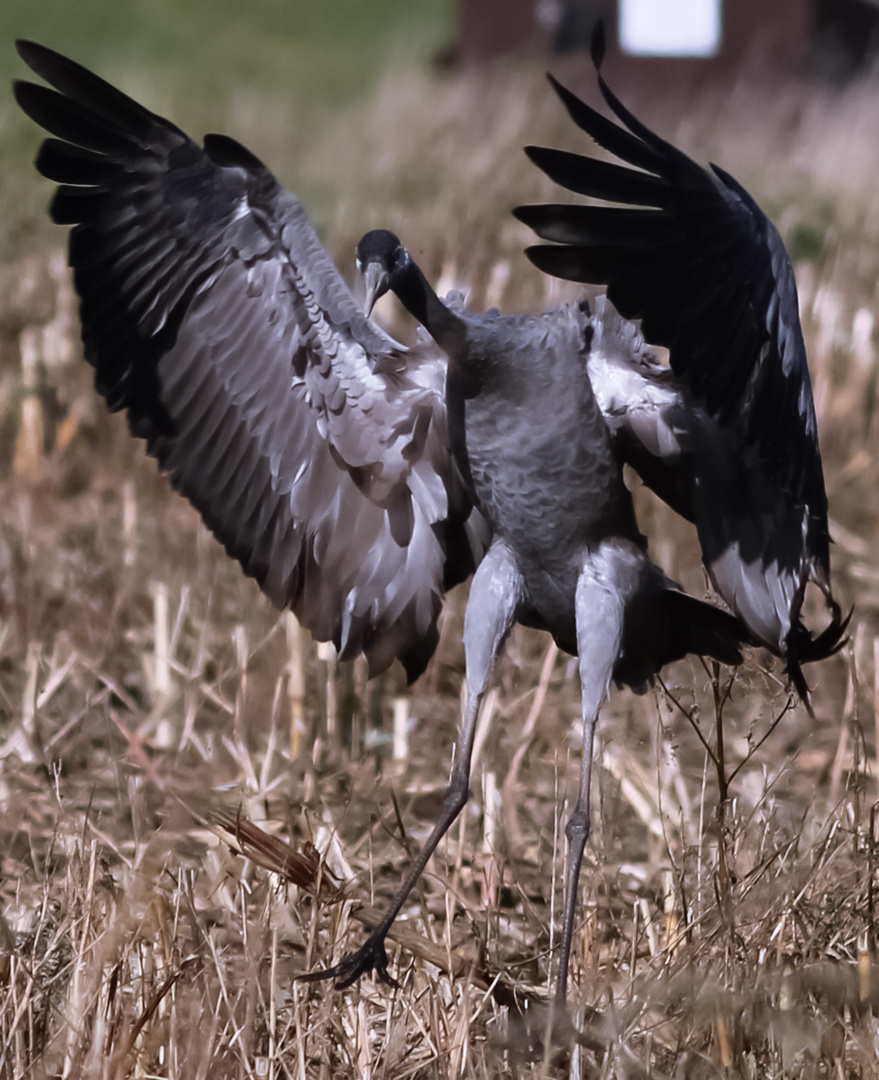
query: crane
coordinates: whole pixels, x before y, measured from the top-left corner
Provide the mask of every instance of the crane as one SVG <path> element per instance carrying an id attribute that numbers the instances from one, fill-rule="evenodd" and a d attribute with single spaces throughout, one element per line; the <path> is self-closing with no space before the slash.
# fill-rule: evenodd
<path id="1" fill-rule="evenodd" d="M 343 659 L 364 653 L 374 674 L 400 658 L 411 681 L 422 672 L 435 647 L 443 593 L 473 574 L 464 632 L 468 697 L 450 780 L 437 823 L 383 919 L 359 949 L 333 967 L 303 976 L 347 986 L 370 970 L 389 983 L 384 937 L 440 839 L 467 801 L 471 750 L 481 701 L 507 634 L 516 622 L 550 631 L 560 646 L 579 657 L 584 741 L 579 796 L 566 830 L 570 847 L 555 1004 L 564 1008 L 580 866 L 589 831 L 592 743 L 600 711 L 613 681 L 643 691 L 665 664 L 690 653 L 737 665 L 743 644 L 763 644 L 783 659 L 797 692 L 809 701 L 801 664 L 829 656 L 840 646 L 846 625 L 830 589 L 827 505 L 792 270 L 779 236 L 745 190 L 719 169 L 713 176 L 638 123 L 598 77 L 603 96 L 623 128 L 553 83 L 575 122 L 630 167 L 552 150 L 528 148 L 534 162 L 573 191 L 640 208 L 565 206 L 520 207 L 517 215 L 551 244 L 529 249 L 529 257 L 548 273 L 607 285 L 607 296 L 537 315 L 471 314 L 459 300 L 441 301 L 396 235 L 384 229 L 365 234 L 356 253 L 369 298 L 365 315 L 315 235 L 300 204 L 250 151 L 228 136 L 207 135 L 203 146 L 76 63 L 40 45 L 18 42 L 21 58 L 50 85 L 16 82 L 18 104 L 51 135 L 38 151 L 37 170 L 59 185 L 50 210 L 56 223 L 71 226 L 69 258 L 80 303 L 84 354 L 110 410 L 126 410 L 129 426 L 226 548 L 278 607 L 290 607 L 318 640 L 333 640 Z M 698 530 L 706 566 L 729 611 L 688 596 L 650 560 L 621 471 L 625 461 Z M 392 290 L 434 339 L 405 349 L 367 318 L 376 298 Z M 803 625 L 800 608 L 810 580 L 827 598 L 830 622 L 816 637 Z M 670 367 L 658 362 L 643 338 L 670 348 Z"/>

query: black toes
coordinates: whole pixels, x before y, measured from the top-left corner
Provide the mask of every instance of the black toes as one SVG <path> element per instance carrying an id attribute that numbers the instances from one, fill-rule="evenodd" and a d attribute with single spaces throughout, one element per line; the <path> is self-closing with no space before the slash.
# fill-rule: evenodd
<path id="1" fill-rule="evenodd" d="M 373 970 L 381 982 L 396 989 L 400 986 L 389 974 L 387 968 L 388 961 L 383 936 L 368 939 L 361 948 L 345 957 L 337 964 L 327 969 L 298 976 L 298 980 L 304 982 L 314 982 L 334 979 L 334 988 L 340 990 L 348 988 L 363 975 Z"/>

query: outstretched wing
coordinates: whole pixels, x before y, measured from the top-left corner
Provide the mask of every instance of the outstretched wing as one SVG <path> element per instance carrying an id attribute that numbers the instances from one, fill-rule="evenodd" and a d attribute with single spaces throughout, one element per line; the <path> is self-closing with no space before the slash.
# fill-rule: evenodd
<path id="1" fill-rule="evenodd" d="M 201 149 L 182 132 L 80 66 L 41 46 L 20 41 L 19 55 L 56 90 L 26 82 L 15 83 L 15 96 L 25 112 L 54 136 L 43 143 L 36 164 L 41 174 L 59 183 L 50 211 L 56 223 L 72 225 L 69 254 L 80 305 L 85 356 L 95 369 L 96 386 L 112 410 L 127 409 L 130 426 L 230 553 L 278 607 L 290 606 L 319 640 L 333 640 L 345 658 L 364 650 L 374 672 L 400 657 L 411 679 L 422 671 L 433 650 L 443 589 L 466 576 L 481 555 L 478 522 L 449 452 L 444 399 L 444 359 L 407 353 L 364 318 L 296 201 L 249 151 L 227 137 L 208 135 Z"/>
<path id="2" fill-rule="evenodd" d="M 798 663 L 825 655 L 841 638 L 840 612 L 830 596 L 827 506 L 813 401 L 791 264 L 777 231 L 742 186 L 715 165 L 712 175 L 639 122 L 616 98 L 599 73 L 599 85 L 606 102 L 625 127 L 608 120 L 551 79 L 575 124 L 633 168 L 545 148 L 528 147 L 528 154 L 552 179 L 576 192 L 626 206 L 547 205 L 518 208 L 517 216 L 555 246 L 530 247 L 527 254 L 539 268 L 563 278 L 607 285 L 607 295 L 625 319 L 639 319 L 646 340 L 669 348 L 675 386 L 665 382 L 660 406 L 654 376 L 647 379 L 630 403 L 643 420 L 651 407 L 667 431 L 678 430 L 670 458 L 656 454 L 627 426 L 634 463 L 652 486 L 698 526 L 704 557 L 721 595 L 762 641 L 785 655 L 795 683 L 804 690 Z M 829 634 L 813 641 L 801 626 L 799 614 L 808 580 L 820 585 L 831 606 L 833 624 Z M 603 44 L 592 49 L 599 68 Z"/>

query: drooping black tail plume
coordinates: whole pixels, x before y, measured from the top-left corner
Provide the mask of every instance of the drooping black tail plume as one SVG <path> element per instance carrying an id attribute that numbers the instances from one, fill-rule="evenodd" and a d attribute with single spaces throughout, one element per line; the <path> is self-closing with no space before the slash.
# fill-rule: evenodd
<path id="1" fill-rule="evenodd" d="M 840 651 L 848 641 L 846 631 L 853 613 L 853 608 L 843 618 L 840 607 L 832 597 L 828 597 L 828 603 L 831 613 L 831 621 L 823 631 L 813 636 L 800 620 L 796 623 L 787 640 L 786 661 L 785 669 L 799 696 L 811 710 L 809 688 L 802 670 L 802 665 L 826 659 Z"/>

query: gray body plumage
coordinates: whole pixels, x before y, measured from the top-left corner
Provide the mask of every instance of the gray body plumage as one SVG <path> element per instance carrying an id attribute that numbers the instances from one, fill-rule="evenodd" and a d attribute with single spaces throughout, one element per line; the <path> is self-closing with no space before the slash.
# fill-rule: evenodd
<path id="1" fill-rule="evenodd" d="M 543 315 L 465 319 L 467 327 L 467 372 L 478 381 L 478 391 L 473 397 L 450 395 L 450 410 L 462 409 L 465 438 L 462 449 L 477 500 L 493 531 L 514 550 L 527 589 L 525 620 L 556 632 L 573 652 L 573 595 L 578 571 L 571 554 L 617 533 L 631 543 L 641 543 L 629 494 L 612 450 L 610 434 L 594 396 L 586 367 L 592 330 L 590 317 L 578 307 Z"/>
<path id="2" fill-rule="evenodd" d="M 473 316 L 458 306 L 452 308 L 465 327 L 460 353 L 450 355 L 448 406 L 453 430 L 460 425 L 464 435 L 457 448 L 463 471 L 470 476 L 478 508 L 491 527 L 493 537 L 504 542 L 519 576 L 515 621 L 552 633 L 562 650 L 578 653 L 575 598 L 580 575 L 591 574 L 596 582 L 613 579 L 623 605 L 623 646 L 612 671 L 616 680 L 642 690 L 673 653 L 684 655 L 669 639 L 681 628 L 668 625 L 676 609 L 666 594 L 678 588 L 648 558 L 646 541 L 637 527 L 631 493 L 625 484 L 610 425 L 593 389 L 591 373 L 604 374 L 608 361 L 595 342 L 620 353 L 626 344 L 626 324 L 616 318 L 617 336 L 584 304 L 537 315 L 505 316 L 495 313 Z M 725 656 L 733 660 L 736 649 L 732 643 Z"/>

